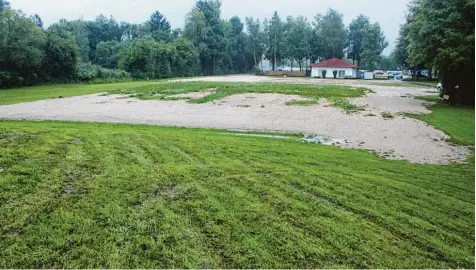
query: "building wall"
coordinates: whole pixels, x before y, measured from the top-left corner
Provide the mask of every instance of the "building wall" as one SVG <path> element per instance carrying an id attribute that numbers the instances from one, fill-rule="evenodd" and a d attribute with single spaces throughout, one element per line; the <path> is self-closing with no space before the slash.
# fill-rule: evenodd
<path id="1" fill-rule="evenodd" d="M 334 78 L 333 73 L 334 69 L 338 71 L 337 77 L 340 78 L 348 77 L 355 78 L 357 77 L 357 69 L 353 68 L 330 68 L 316 67 L 312 67 L 311 73 L 311 77 L 322 77 L 322 71 L 327 69 L 326 78 Z M 343 76 L 339 76 L 339 71 L 344 71 L 345 75 Z"/>

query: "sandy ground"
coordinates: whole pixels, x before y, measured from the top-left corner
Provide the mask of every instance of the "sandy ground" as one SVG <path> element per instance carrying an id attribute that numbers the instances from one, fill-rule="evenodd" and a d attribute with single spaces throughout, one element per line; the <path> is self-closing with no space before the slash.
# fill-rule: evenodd
<path id="1" fill-rule="evenodd" d="M 366 111 L 351 114 L 347 114 L 338 109 L 330 107 L 324 99 L 318 105 L 308 106 L 287 106 L 286 103 L 295 100 L 304 100 L 300 96 L 273 94 L 243 94 L 235 95 L 213 102 L 202 104 L 191 104 L 184 100 L 168 101 L 141 100 L 115 95 L 104 96 L 99 94 L 0 106 L 0 118 L 9 119 L 90 121 L 99 122 L 130 123 L 242 130 L 273 131 L 319 135 L 344 140 L 340 147 L 372 150 L 387 158 L 402 159 L 417 163 L 445 163 L 465 160 L 469 152 L 466 148 L 449 144 L 447 135 L 423 122 L 402 116 L 401 112 L 422 113 L 431 113 L 424 106 L 426 102 L 412 98 L 410 96 L 428 94 L 429 88 L 395 87 L 376 85 L 366 85 L 359 81 L 355 81 L 355 85 L 366 86 L 376 93 L 350 100 L 356 104 L 366 106 Z M 249 77 L 249 81 L 260 80 L 268 77 L 242 76 L 200 78 L 200 80 L 218 80 L 224 78 L 235 81 Z M 382 116 L 381 112 L 391 112 L 395 118 L 385 120 Z M 201 97 L 208 93 L 200 93 L 196 98 Z"/>

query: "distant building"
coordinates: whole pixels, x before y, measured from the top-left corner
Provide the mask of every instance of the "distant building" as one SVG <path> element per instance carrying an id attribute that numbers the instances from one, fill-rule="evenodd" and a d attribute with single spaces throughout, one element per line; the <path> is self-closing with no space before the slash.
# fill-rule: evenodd
<path id="1" fill-rule="evenodd" d="M 315 63 L 310 65 L 311 69 L 311 77 L 316 78 L 323 78 L 323 71 L 326 70 L 326 78 L 334 78 L 333 72 L 337 70 L 337 78 L 358 78 L 358 67 L 354 65 L 344 61 L 337 58 L 334 58 L 317 63 Z"/>

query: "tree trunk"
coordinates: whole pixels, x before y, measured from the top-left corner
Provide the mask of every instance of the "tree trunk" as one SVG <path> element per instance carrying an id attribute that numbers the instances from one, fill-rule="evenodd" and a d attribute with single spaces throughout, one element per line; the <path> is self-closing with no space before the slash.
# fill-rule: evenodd
<path id="1" fill-rule="evenodd" d="M 216 75 L 216 58 L 214 55 L 213 60 L 213 75 Z"/>
<path id="2" fill-rule="evenodd" d="M 289 61 L 291 62 L 291 73 L 293 70 L 293 60 Z"/>
<path id="3" fill-rule="evenodd" d="M 254 56 L 255 70 L 257 67 L 256 52 L 256 47 L 254 43 L 253 45 L 253 50 Z"/>
<path id="4" fill-rule="evenodd" d="M 274 58 L 273 67 L 273 71 L 275 70 L 275 66 L 277 61 L 277 55 L 276 57 L 277 51 L 277 35 L 275 31 L 275 37 L 274 52 Z"/>

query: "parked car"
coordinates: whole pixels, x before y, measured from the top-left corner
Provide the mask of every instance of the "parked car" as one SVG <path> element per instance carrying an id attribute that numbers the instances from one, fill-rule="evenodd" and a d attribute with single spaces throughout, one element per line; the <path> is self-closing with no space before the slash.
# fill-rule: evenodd
<path id="1" fill-rule="evenodd" d="M 401 80 L 403 79 L 403 73 L 401 72 L 394 72 L 393 76 L 394 74 L 394 79 Z"/>
<path id="2" fill-rule="evenodd" d="M 402 80 L 403 78 L 403 73 L 399 71 L 392 71 L 388 72 L 388 79 L 393 79 Z"/>

